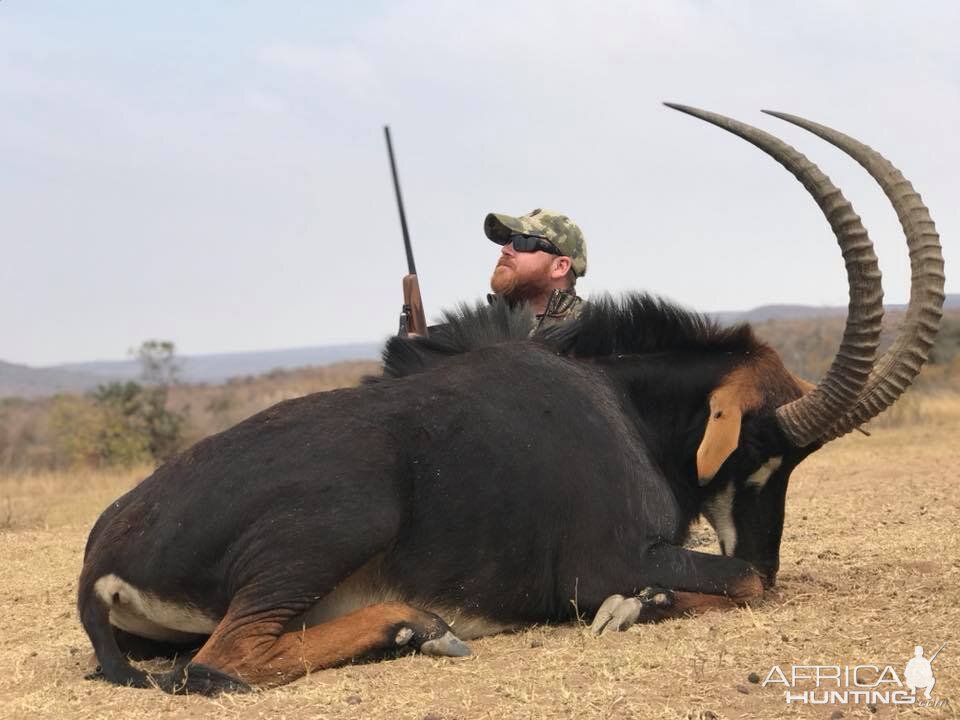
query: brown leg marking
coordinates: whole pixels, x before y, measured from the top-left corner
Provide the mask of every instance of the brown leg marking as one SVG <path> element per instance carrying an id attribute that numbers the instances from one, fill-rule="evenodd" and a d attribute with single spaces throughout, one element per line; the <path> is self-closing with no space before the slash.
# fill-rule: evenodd
<path id="1" fill-rule="evenodd" d="M 726 595 L 735 601 L 740 604 L 762 597 L 764 590 L 763 584 L 759 576 L 755 574 L 750 574 L 734 581 L 729 585 Z"/>
<path id="2" fill-rule="evenodd" d="M 675 591 L 673 610 L 676 615 L 692 614 L 714 609 L 721 610 L 728 610 L 737 607 L 737 602 L 726 596 L 679 591 Z"/>
<path id="3" fill-rule="evenodd" d="M 249 684 L 263 687 L 281 685 L 296 679 L 312 671 L 339 665 L 377 650 L 393 649 L 408 644 L 416 648 L 424 641 L 441 637 L 450 629 L 438 616 L 401 603 L 391 602 L 373 605 L 309 628 L 277 634 L 278 623 L 273 619 L 250 622 L 242 620 L 242 613 L 228 613 L 203 647 L 193 659 L 193 663 L 205 665 L 230 674 Z"/>
<path id="4" fill-rule="evenodd" d="M 719 595 L 680 591 L 675 591 L 673 609 L 682 614 L 700 612 L 713 609 L 728 610 L 742 605 L 763 595 L 763 586 L 759 577 L 751 575 L 735 581 L 729 586 L 727 595 Z"/>

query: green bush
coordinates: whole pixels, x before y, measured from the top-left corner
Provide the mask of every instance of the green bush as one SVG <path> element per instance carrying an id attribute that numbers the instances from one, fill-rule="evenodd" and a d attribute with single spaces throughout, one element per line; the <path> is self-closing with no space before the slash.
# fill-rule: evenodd
<path id="1" fill-rule="evenodd" d="M 163 387 L 145 387 L 135 382 L 116 382 L 100 386 L 87 397 L 61 396 L 55 400 L 51 421 L 58 443 L 60 454 L 67 463 L 99 466 L 126 466 L 148 462 L 162 462 L 181 448 L 184 417 L 166 409 L 167 389 Z"/>

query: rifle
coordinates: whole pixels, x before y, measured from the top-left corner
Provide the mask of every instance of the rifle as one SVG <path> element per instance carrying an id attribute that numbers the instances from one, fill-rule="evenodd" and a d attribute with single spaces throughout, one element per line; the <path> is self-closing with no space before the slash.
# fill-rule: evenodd
<path id="1" fill-rule="evenodd" d="M 942 650 L 945 647 L 946 643 L 945 641 L 929 659 L 928 663 L 929 662 L 932 663 L 937 656 Z"/>
<path id="2" fill-rule="evenodd" d="M 398 335 L 403 336 L 410 334 L 426 336 L 428 333 L 424 311 L 404 209 L 390 134 L 389 126 L 384 126 L 386 140 L 393 182 L 399 213 L 408 267 L 408 273 L 402 280 L 403 296 L 403 303 L 400 317 Z"/>

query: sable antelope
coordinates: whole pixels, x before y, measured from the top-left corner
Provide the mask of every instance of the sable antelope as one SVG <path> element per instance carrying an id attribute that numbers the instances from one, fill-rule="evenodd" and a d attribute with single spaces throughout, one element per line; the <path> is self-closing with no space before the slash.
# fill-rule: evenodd
<path id="1" fill-rule="evenodd" d="M 439 338 L 392 339 L 385 350 L 385 375 L 364 385 L 285 401 L 197 445 L 166 463 L 102 514 L 89 535 L 79 587 L 78 609 L 107 681 L 175 692 L 213 692 L 273 685 L 374 652 L 409 646 L 430 654 L 465 655 L 464 639 L 534 623 L 569 619 L 576 607 L 595 618 L 595 631 L 707 607 L 726 607 L 758 597 L 777 574 L 787 480 L 798 463 L 826 442 L 853 430 L 893 403 L 917 374 L 934 339 L 943 300 L 942 258 L 933 222 L 912 186 L 879 154 L 845 135 L 800 118 L 777 115 L 819 135 L 856 159 L 882 186 L 902 221 L 914 270 L 909 308 L 895 345 L 876 360 L 882 312 L 881 277 L 868 235 L 850 205 L 813 163 L 771 135 L 727 118 L 686 107 L 672 106 L 732 131 L 767 152 L 795 175 L 820 205 L 837 238 L 847 265 L 851 301 L 844 340 L 828 373 L 815 387 L 795 378 L 746 325 L 722 329 L 701 316 L 642 295 L 593 303 L 580 320 L 531 339 L 527 311 L 498 305 L 458 313 Z M 188 663 L 170 672 L 150 674 L 131 665 L 124 653 L 134 639 L 203 645 Z M 682 548 L 689 524 L 704 513 L 721 539 L 722 556 Z"/>

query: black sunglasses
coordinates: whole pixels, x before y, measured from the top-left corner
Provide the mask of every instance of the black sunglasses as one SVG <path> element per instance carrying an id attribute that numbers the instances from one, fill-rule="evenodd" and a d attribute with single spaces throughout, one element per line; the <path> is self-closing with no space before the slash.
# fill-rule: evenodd
<path id="1" fill-rule="evenodd" d="M 556 246 L 545 237 L 537 235 L 518 233 L 514 233 L 508 236 L 507 243 L 512 243 L 514 250 L 518 252 L 529 252 L 542 251 L 559 256 L 565 255 Z"/>

